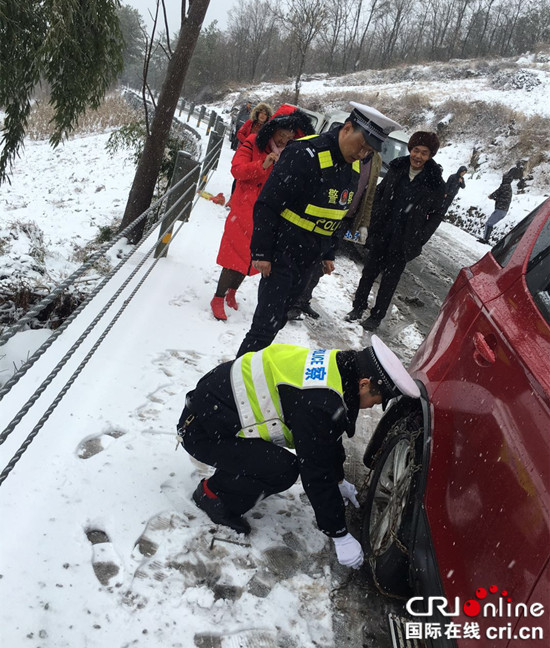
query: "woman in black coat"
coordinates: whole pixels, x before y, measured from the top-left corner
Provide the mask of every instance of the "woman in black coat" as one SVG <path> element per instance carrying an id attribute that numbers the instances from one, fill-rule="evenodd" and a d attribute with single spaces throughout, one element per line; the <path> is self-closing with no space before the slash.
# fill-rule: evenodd
<path id="1" fill-rule="evenodd" d="M 467 167 L 463 166 L 460 166 L 457 172 L 449 176 L 446 182 L 445 197 L 443 204 L 443 210 L 446 212 L 460 189 L 465 189 L 465 182 L 464 177 L 467 171 Z"/>

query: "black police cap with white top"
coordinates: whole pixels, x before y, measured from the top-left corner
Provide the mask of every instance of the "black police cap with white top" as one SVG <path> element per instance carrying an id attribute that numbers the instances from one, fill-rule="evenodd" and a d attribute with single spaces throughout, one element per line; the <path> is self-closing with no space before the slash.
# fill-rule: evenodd
<path id="1" fill-rule="evenodd" d="M 371 338 L 371 346 L 358 353 L 358 359 L 361 375 L 370 378 L 381 391 L 384 411 L 390 399 L 400 396 L 406 396 L 412 398 L 420 398 L 420 389 L 394 352 L 390 350 L 384 342 L 374 334 Z"/>
<path id="2" fill-rule="evenodd" d="M 360 127 L 367 143 L 376 151 L 380 151 L 383 143 L 387 137 L 391 132 L 402 128 L 400 124 L 387 117 L 374 108 L 366 105 L 355 102 L 349 102 L 353 109 L 350 115 L 351 121 Z"/>

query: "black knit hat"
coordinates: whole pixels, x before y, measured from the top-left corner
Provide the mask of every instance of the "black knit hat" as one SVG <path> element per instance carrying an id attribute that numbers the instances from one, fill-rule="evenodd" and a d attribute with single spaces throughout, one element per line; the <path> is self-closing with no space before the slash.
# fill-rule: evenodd
<path id="1" fill-rule="evenodd" d="M 256 140 L 256 144 L 260 150 L 264 150 L 271 139 L 277 130 L 282 129 L 291 130 L 295 132 L 297 137 L 314 134 L 314 130 L 310 120 L 307 114 L 297 108 L 295 111 L 289 114 L 275 114 L 272 119 L 262 126 L 257 135 Z"/>
<path id="2" fill-rule="evenodd" d="M 408 144 L 408 150 L 410 151 L 417 146 L 425 146 L 430 150 L 431 158 L 435 156 L 440 146 L 440 142 L 436 133 L 424 131 L 416 131 L 410 138 Z"/>

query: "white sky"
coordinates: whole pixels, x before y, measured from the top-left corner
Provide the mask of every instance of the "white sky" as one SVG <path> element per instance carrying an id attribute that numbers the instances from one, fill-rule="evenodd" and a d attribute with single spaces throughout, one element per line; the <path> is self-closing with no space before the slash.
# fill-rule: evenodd
<path id="1" fill-rule="evenodd" d="M 203 26 L 207 26 L 214 20 L 218 20 L 218 26 L 224 30 L 227 26 L 228 11 L 238 4 L 238 0 L 210 0 L 210 2 Z M 122 0 L 123 4 L 130 5 L 140 12 L 146 24 L 150 24 L 149 12 L 154 15 L 156 7 L 156 0 Z M 171 32 L 176 31 L 179 27 L 180 22 L 181 4 L 181 0 L 166 0 L 165 3 Z"/>
<path id="2" fill-rule="evenodd" d="M 220 271 L 215 261 L 227 210 L 200 197 L 190 219 L 99 348 L 0 489 L 0 600 L 10 603 L 0 606 L 0 645 L 12 648 L 96 648 L 132 646 L 139 648 L 189 648 L 196 633 L 216 632 L 223 648 L 239 645 L 262 645 L 287 635 L 289 646 L 333 646 L 330 591 L 334 584 L 323 550 L 332 551 L 329 540 L 318 531 L 300 484 L 259 504 L 249 518 L 253 531 L 244 546 L 222 542 L 244 538 L 213 525 L 192 503 L 191 494 L 201 476 L 210 472 L 175 446 L 175 427 L 187 393 L 204 373 L 222 361 L 233 358 L 251 321 L 259 277 L 247 278 L 238 293 L 239 311 L 231 311 L 227 322 L 215 321 L 209 307 Z M 11 184 L 3 186 L 0 198 L 0 232 L 14 221 L 34 222 L 44 231 L 48 272 L 60 281 L 78 266 L 70 262 L 75 244 L 82 245 L 123 211 L 135 169 L 125 153 L 109 158 L 104 147 L 108 133 L 74 138 L 54 151 L 46 142 L 27 142 L 23 155 L 15 161 Z M 349 348 L 361 348 L 369 340 L 358 323 L 343 323 L 360 275 L 357 265 L 341 258 L 333 275 L 323 278 L 314 295 L 313 307 L 323 310 L 326 325 L 289 322 L 276 341 L 318 347 L 320 338 L 338 335 Z M 99 297 L 67 330 L 29 374 L 0 403 L 0 420 L 7 425 L 107 299 Z M 5 466 L 92 345 L 86 341 L 0 449 L 0 468 Z M 489 250 L 472 236 L 444 223 L 429 243 L 469 265 Z M 0 353 L 0 376 L 5 380 L 48 333 L 30 330 L 15 337 Z M 486 195 L 498 186 L 501 176 L 487 167 L 481 177 L 469 179 L 457 198 L 463 209 L 475 204 L 488 214 L 494 205 Z M 22 234 L 0 258 L 3 273 L 16 272 L 34 264 Z M 392 346 L 409 357 L 422 341 L 414 322 L 406 323 L 397 303 L 387 319 L 402 321 L 404 328 Z M 436 158 L 447 176 L 469 160 L 472 142 L 459 142 L 441 149 Z M 206 190 L 229 197 L 232 179 L 229 170 L 232 153 L 226 140 L 220 163 Z M 283 538 L 294 538 L 300 568 L 286 577 L 279 575 L 270 550 L 290 551 Z M 509 219 L 518 220 L 543 200 L 540 190 L 515 197 Z M 364 445 L 367 431 L 372 429 L 380 413 L 367 411 L 360 417 L 358 433 L 352 442 Z M 94 574 L 102 562 L 112 562 L 120 570 L 105 587 Z M 242 588 L 242 595 L 234 600 L 214 597 L 213 584 Z M 143 251 L 155 245 L 155 235 L 126 263 L 125 276 L 143 259 Z M 92 546 L 85 533 L 98 528 L 110 541 Z M 504 100 L 530 106 L 533 98 L 519 91 Z M 102 331 L 129 292 L 128 288 L 100 324 Z M 265 597 L 253 588 L 254 579 L 264 581 Z M 143 554 L 143 546 L 154 547 L 153 555 Z M 378 333 L 383 340 L 388 331 L 383 324 Z"/>

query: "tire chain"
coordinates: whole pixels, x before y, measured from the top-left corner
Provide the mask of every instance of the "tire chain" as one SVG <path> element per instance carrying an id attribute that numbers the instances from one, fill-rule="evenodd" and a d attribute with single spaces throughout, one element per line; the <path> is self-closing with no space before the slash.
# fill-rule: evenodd
<path id="1" fill-rule="evenodd" d="M 401 433 L 410 433 L 409 445 L 411 450 L 414 454 L 416 442 L 420 435 L 423 434 L 423 427 L 418 428 L 413 432 L 407 428 L 407 424 L 410 420 L 408 417 L 391 427 L 391 432 L 373 458 L 373 465 L 377 462 L 387 444 L 388 440 Z M 375 557 L 371 554 L 368 559 L 369 564 L 374 583 L 377 589 L 382 595 L 401 600 L 406 600 L 406 597 L 389 593 L 382 588 L 376 576 L 376 568 Z M 396 520 L 389 533 L 398 548 L 406 557 L 410 555 L 409 549 L 404 544 L 398 537 L 396 527 Z M 410 469 L 413 474 L 421 470 L 421 464 L 410 465 Z"/>

